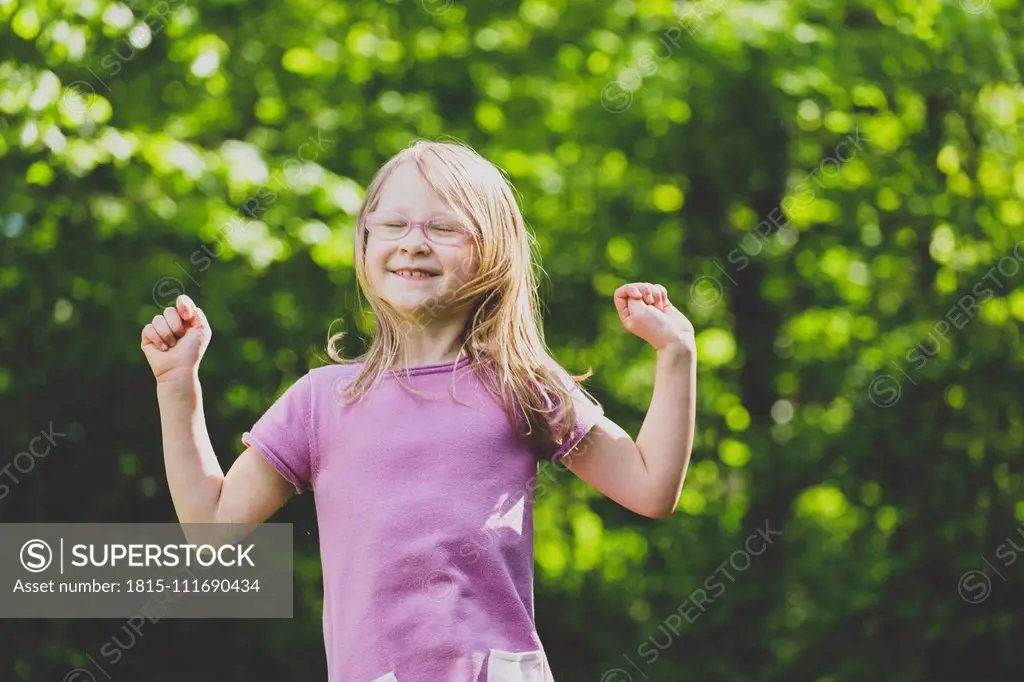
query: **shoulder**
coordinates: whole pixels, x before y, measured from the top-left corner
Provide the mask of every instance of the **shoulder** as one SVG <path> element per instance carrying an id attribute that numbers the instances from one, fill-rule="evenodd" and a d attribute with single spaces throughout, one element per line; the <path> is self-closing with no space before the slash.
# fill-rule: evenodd
<path id="1" fill-rule="evenodd" d="M 311 369 L 302 379 L 308 381 L 310 389 L 314 394 L 325 394 L 336 395 L 338 391 L 343 390 L 357 377 L 362 363 L 347 363 L 345 364 L 333 364 Z"/>

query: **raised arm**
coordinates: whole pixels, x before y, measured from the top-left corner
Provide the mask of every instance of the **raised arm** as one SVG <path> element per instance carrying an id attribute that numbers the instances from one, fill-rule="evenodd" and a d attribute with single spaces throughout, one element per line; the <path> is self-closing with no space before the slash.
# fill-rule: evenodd
<path id="1" fill-rule="evenodd" d="M 631 332 L 649 342 L 658 353 L 652 401 L 635 442 L 623 429 L 606 417 L 600 417 L 585 439 L 564 458 L 567 467 L 583 480 L 623 506 L 639 514 L 653 518 L 664 518 L 674 511 L 679 501 L 693 446 L 696 406 L 696 351 L 692 324 L 669 302 L 664 286 L 641 283 L 624 285 L 616 291 L 616 303 L 623 325 Z"/>
<path id="2" fill-rule="evenodd" d="M 258 524 L 270 517 L 294 492 L 294 488 L 253 448 L 247 448 L 234 463 L 225 477 L 211 444 L 205 420 L 198 367 L 212 334 L 204 313 L 186 296 L 179 296 L 175 308 L 167 308 L 143 329 L 141 345 L 156 379 L 166 474 L 175 511 L 181 524 L 215 523 Z"/>
<path id="3" fill-rule="evenodd" d="M 258 450 L 249 446 L 234 462 L 225 476 L 210 442 L 203 412 L 201 388 L 197 377 L 192 379 L 159 381 L 157 390 L 161 416 L 165 468 L 172 499 L 179 523 L 221 523 L 254 524 L 263 522 L 281 507 L 294 493 L 294 487 L 272 467 Z"/>

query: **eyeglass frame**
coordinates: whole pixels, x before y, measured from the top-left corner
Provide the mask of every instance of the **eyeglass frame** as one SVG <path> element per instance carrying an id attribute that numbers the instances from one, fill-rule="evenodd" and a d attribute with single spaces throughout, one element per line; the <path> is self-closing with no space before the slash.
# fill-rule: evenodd
<path id="1" fill-rule="evenodd" d="M 440 216 L 434 215 L 423 220 L 411 220 L 402 213 L 395 211 L 368 211 L 363 218 L 363 228 L 368 236 L 373 233 L 368 224 L 373 216 L 383 215 L 401 217 L 406 223 L 406 227 L 401 235 L 392 239 L 385 239 L 384 241 L 398 242 L 405 238 L 415 228 L 419 229 L 430 244 L 441 247 L 458 246 L 462 244 L 474 234 L 474 230 L 460 220 L 458 222 L 463 232 L 463 237 L 457 242 L 449 244 L 436 242 L 430 236 L 427 226 L 431 221 L 438 220 Z"/>

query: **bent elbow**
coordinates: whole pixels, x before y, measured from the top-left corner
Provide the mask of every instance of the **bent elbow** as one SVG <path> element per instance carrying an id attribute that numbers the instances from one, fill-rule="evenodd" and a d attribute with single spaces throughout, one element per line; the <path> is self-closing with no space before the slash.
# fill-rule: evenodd
<path id="1" fill-rule="evenodd" d="M 675 506 L 667 507 L 668 506 L 655 509 L 644 515 L 649 518 L 656 519 L 663 519 L 667 518 L 673 514 L 676 508 Z"/>
<path id="2" fill-rule="evenodd" d="M 656 496 L 643 515 L 649 518 L 656 519 L 664 519 L 670 517 L 677 509 L 680 499 L 680 491 L 678 491 L 666 500 L 664 496 Z"/>

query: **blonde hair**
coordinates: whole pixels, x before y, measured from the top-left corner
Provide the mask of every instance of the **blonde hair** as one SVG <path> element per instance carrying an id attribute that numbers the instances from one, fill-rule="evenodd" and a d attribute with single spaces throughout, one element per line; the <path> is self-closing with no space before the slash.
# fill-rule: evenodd
<path id="1" fill-rule="evenodd" d="M 472 279 L 458 290 L 448 293 L 442 300 L 449 306 L 465 306 L 469 309 L 458 358 L 469 357 L 469 365 L 490 392 L 502 405 L 517 434 L 536 448 L 561 446 L 574 430 L 576 415 L 566 375 L 576 384 L 592 376 L 592 370 L 578 377 L 567 373 L 552 359 L 544 340 L 537 285 L 539 266 L 534 256 L 537 241 L 527 229 L 510 184 L 499 169 L 463 143 L 416 140 L 385 163 L 370 183 L 356 219 L 354 262 L 357 281 L 375 314 L 376 324 L 367 352 L 355 359 L 343 359 L 336 347 L 345 332 L 329 335 L 327 353 L 335 363 L 347 365 L 362 364 L 355 378 L 339 395 L 344 401 L 361 400 L 393 364 L 400 351 L 401 327 L 407 323 L 374 291 L 365 267 L 365 215 L 376 208 L 382 187 L 400 165 L 413 162 L 429 186 L 471 226 L 480 265 Z"/>

